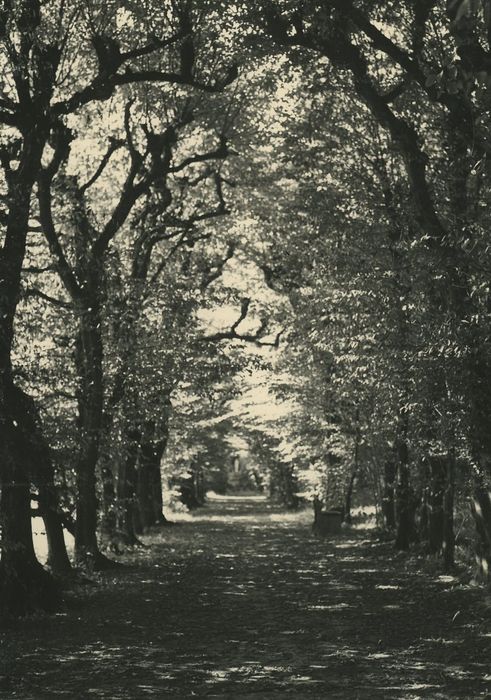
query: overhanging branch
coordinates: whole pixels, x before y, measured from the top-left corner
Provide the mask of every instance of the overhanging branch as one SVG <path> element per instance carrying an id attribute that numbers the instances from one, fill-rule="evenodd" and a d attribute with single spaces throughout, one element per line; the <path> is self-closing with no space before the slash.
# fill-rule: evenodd
<path id="1" fill-rule="evenodd" d="M 253 333 L 249 333 L 243 334 L 237 333 L 237 329 L 241 323 L 245 320 L 248 314 L 251 302 L 250 298 L 246 297 L 242 299 L 240 313 L 238 318 L 232 325 L 229 330 L 216 333 L 200 338 L 198 342 L 219 342 L 225 340 L 234 340 L 251 343 L 261 347 L 269 347 L 278 348 L 280 340 L 283 330 L 276 334 L 275 341 L 267 341 L 262 339 L 266 336 L 268 324 L 266 319 L 261 320 L 260 327 Z"/>

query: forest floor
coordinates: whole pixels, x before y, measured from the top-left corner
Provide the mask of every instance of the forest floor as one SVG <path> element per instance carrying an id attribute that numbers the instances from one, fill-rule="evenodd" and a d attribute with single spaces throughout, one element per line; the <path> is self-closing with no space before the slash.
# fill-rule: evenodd
<path id="1" fill-rule="evenodd" d="M 370 530 L 354 529 L 332 539 L 318 539 L 310 529 L 311 513 L 285 514 L 265 501 L 224 499 L 212 503 L 189 518 L 144 539 L 151 547 L 124 556 L 128 568 L 102 576 L 99 583 L 70 592 L 67 610 L 53 617 L 30 618 L 0 634 L 0 698 L 20 698 L 24 700 L 92 698 L 122 699 L 211 697 L 216 698 L 359 698 L 491 698 L 491 611 L 483 590 L 460 584 L 456 578 L 440 575 L 421 562 L 395 553 L 389 543 L 380 542 Z"/>

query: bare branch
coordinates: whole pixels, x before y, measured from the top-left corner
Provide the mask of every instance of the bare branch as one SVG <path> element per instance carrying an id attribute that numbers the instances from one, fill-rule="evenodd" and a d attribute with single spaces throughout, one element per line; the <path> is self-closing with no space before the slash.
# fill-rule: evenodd
<path id="1" fill-rule="evenodd" d="M 223 340 L 235 340 L 252 343 L 258 346 L 278 348 L 280 339 L 283 331 L 277 334 L 274 341 L 268 341 L 262 340 L 266 334 L 268 323 L 266 319 L 261 320 L 260 326 L 254 333 L 244 334 L 237 333 L 237 328 L 247 317 L 251 301 L 250 298 L 244 297 L 241 303 L 241 310 L 238 319 L 232 325 L 229 330 L 215 333 L 201 338 L 197 342 L 219 342 Z"/>
<path id="2" fill-rule="evenodd" d="M 22 272 L 28 274 L 42 274 L 48 272 L 56 272 L 56 266 L 52 264 L 44 267 L 28 266 L 22 268 Z"/>
<path id="3" fill-rule="evenodd" d="M 180 40 L 183 36 L 183 32 L 181 31 L 166 39 L 160 39 L 154 35 L 151 37 L 151 41 L 146 45 L 121 53 L 121 58 L 123 62 L 126 62 L 138 58 L 152 54 L 157 50 L 166 48 Z"/>
<path id="4" fill-rule="evenodd" d="M 96 171 L 92 177 L 85 183 L 79 188 L 79 193 L 83 195 L 97 180 L 101 176 L 110 160 L 113 154 L 120 148 L 124 146 L 124 142 L 118 139 L 110 138 L 110 144 L 106 153 L 102 159 Z"/>
<path id="5" fill-rule="evenodd" d="M 43 171 L 40 176 L 38 182 L 38 197 L 40 212 L 40 216 L 44 233 L 51 253 L 54 257 L 56 262 L 56 268 L 62 279 L 72 298 L 77 298 L 81 296 L 82 291 L 75 275 L 66 257 L 55 227 L 52 210 L 52 203 L 51 182 L 52 178 L 47 171 Z"/>
<path id="6" fill-rule="evenodd" d="M 188 157 L 178 165 L 170 168 L 169 172 L 174 173 L 180 172 L 188 166 L 192 164 L 214 160 L 225 159 L 231 154 L 236 156 L 236 153 L 229 150 L 225 136 L 221 134 L 218 148 L 212 151 L 202 154 L 198 154 Z"/>
<path id="7" fill-rule="evenodd" d="M 73 307 L 69 302 L 55 298 L 50 295 L 43 292 L 37 288 L 29 288 L 24 291 L 23 298 L 36 297 L 42 299 L 55 306 L 66 309 L 71 310 Z"/>

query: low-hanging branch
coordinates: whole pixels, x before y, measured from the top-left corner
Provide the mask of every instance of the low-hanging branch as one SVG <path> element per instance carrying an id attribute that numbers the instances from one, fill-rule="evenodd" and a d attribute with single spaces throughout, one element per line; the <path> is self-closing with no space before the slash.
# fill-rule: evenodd
<path id="1" fill-rule="evenodd" d="M 258 346 L 278 348 L 280 340 L 283 330 L 278 333 L 273 341 L 264 340 L 268 326 L 268 321 L 262 318 L 259 328 L 253 333 L 244 333 L 246 334 L 237 333 L 237 329 L 241 323 L 245 320 L 248 314 L 251 302 L 251 298 L 244 297 L 241 302 L 241 310 L 238 318 L 228 330 L 219 332 L 200 338 L 198 342 L 218 342 L 224 340 L 235 340 L 252 343 Z"/>

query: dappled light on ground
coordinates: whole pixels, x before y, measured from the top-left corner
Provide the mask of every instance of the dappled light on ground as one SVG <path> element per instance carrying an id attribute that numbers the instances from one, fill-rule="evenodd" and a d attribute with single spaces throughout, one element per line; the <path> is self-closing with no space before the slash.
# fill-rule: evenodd
<path id="1" fill-rule="evenodd" d="M 487 698 L 491 692 L 491 617 L 480 590 L 460 586 L 454 577 L 422 574 L 413 562 L 392 552 L 389 544 L 378 542 L 366 531 L 351 530 L 330 541 L 315 537 L 310 528 L 311 512 L 283 513 L 264 501 L 221 499 L 171 527 L 145 538 L 149 548 L 132 552 L 124 558 L 131 567 L 103 577 L 100 584 L 72 595 L 71 607 L 64 613 L 49 619 L 25 621 L 0 639 L 0 697 L 29 699 L 50 698 L 109 698 L 114 699 L 212 697 L 243 698 L 291 697 L 296 698 Z"/>

